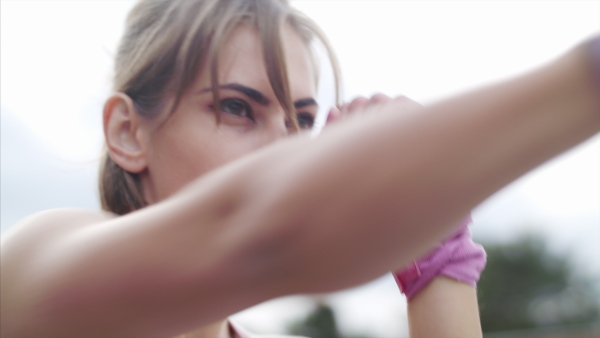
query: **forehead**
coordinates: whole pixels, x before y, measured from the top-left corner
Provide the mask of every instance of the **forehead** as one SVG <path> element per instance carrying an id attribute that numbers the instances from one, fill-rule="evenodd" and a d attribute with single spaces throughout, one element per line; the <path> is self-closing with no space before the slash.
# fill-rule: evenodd
<path id="1" fill-rule="evenodd" d="M 230 34 L 223 44 L 219 53 L 219 83 L 239 83 L 263 91 L 267 94 L 272 94 L 272 90 L 268 79 L 266 65 L 265 67 L 263 49 L 258 32 L 254 29 L 245 25 L 240 25 Z M 286 68 L 290 84 L 292 98 L 314 97 L 316 92 L 316 75 L 314 67 L 311 61 L 311 54 L 307 45 L 293 29 L 286 26 L 282 34 Z"/>

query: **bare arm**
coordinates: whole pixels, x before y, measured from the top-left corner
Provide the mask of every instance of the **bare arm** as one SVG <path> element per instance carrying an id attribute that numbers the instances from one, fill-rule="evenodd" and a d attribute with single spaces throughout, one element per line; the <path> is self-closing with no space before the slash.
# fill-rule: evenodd
<path id="1" fill-rule="evenodd" d="M 416 296 L 408 302 L 408 313 L 410 334 L 410 338 L 431 337 L 463 338 L 481 337 L 482 335 L 477 300 L 476 289 L 469 285 L 444 277 L 438 277 L 430 283 Z"/>
<path id="2" fill-rule="evenodd" d="M 279 142 L 203 176 L 166 201 L 126 216 L 53 232 L 42 241 L 15 233 L 3 246 L 2 265 L 12 267 L 9 278 L 2 274 L 2 332 L 28 332 L 31 337 L 43 331 L 45 336 L 166 336 L 212 321 L 272 297 L 293 293 L 331 291 L 364 282 L 406 263 L 449 232 L 448 224 L 454 224 L 483 199 L 529 170 L 600 131 L 600 103 L 583 51 L 577 50 L 552 64 L 525 76 L 437 104 L 416 115 L 386 114 L 347 121 L 325 131 L 318 139 L 299 137 Z M 45 227 L 74 221 L 58 217 L 37 219 L 34 226 Z M 17 289 L 23 297 L 3 300 Z M 35 250 L 35 255 L 17 255 L 20 251 Z M 399 110 L 393 103 L 379 109 Z"/>

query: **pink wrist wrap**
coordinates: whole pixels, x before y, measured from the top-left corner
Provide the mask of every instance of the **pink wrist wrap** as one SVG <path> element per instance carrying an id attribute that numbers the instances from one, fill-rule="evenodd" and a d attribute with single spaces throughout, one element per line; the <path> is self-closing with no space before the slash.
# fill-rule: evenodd
<path id="1" fill-rule="evenodd" d="M 434 278 L 437 276 L 444 276 L 475 286 L 486 264 L 486 254 L 484 249 L 481 245 L 474 243 L 471 239 L 471 234 L 468 228 L 472 218 L 468 217 L 461 224 L 457 230 L 435 248 L 422 257 L 401 270 L 393 273 L 394 277 L 402 292 L 406 295 L 409 300 Z"/>

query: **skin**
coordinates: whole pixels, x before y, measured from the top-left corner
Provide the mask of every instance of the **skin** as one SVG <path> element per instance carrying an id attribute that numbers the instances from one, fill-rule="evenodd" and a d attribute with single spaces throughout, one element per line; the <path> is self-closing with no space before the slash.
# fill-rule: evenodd
<path id="1" fill-rule="evenodd" d="M 266 74 L 261 47 L 255 31 L 242 27 L 234 31 L 221 52 L 219 73 L 221 86 L 220 94 L 222 109 L 218 121 L 210 86 L 210 77 L 201 75 L 183 99 L 177 112 L 166 120 L 156 121 L 143 131 L 148 133 L 146 149 L 146 167 L 140 171 L 146 197 L 152 204 L 164 200 L 193 180 L 209 171 L 273 142 L 296 133 L 290 126 L 284 111 L 276 99 Z M 292 100 L 297 108 L 302 129 L 310 129 L 317 112 L 314 72 L 306 46 L 293 31 L 288 30 L 285 37 L 288 72 L 290 79 Z M 223 330 L 226 318 L 207 326 L 199 328 L 182 336 L 208 338 L 217 337 Z"/>
<path id="2" fill-rule="evenodd" d="M 481 337 L 482 333 L 478 307 L 476 290 L 469 285 L 444 277 L 439 277 L 434 279 L 426 286 L 412 299 L 408 303 L 409 334 L 411 338 L 444 337 Z"/>
<path id="3" fill-rule="evenodd" d="M 445 277 L 436 277 L 419 291 L 417 295 L 408 301 L 407 305 L 409 325 L 409 333 L 411 338 L 446 337 L 468 337 L 473 338 L 482 336 L 476 289 L 470 285 Z M 359 97 L 348 103 L 342 105 L 339 109 L 335 108 L 329 114 L 328 123 L 335 123 L 346 117 L 380 112 L 387 104 L 394 103 L 406 115 L 420 112 L 423 107 L 402 95 L 393 99 L 383 94 L 377 93 L 370 98 Z"/>
<path id="4" fill-rule="evenodd" d="M 255 31 L 240 27 L 231 36 L 221 52 L 219 73 L 222 86 L 220 91 L 222 112 L 216 113 L 208 76 L 200 76 L 183 98 L 178 109 L 174 114 L 149 121 L 141 119 L 134 113 L 132 101 L 125 94 L 115 93 L 106 103 L 104 120 L 107 140 L 111 154 L 123 168 L 140 174 L 144 188 L 146 200 L 154 204 L 164 200 L 198 177 L 224 164 L 275 141 L 295 133 L 288 125 L 284 111 L 277 101 L 266 76 L 261 49 Z M 286 51 L 292 98 L 298 111 L 301 126 L 308 129 L 316 114 L 314 71 L 306 45 L 289 29 L 286 33 Z M 359 115 L 368 107 L 374 107 L 393 99 L 378 93 L 371 98 L 360 97 L 330 114 L 332 123 L 344 116 Z M 66 216 L 73 224 L 53 231 L 51 235 L 61 237 L 85 224 L 91 224 L 114 218 L 109 214 L 91 216 L 81 212 L 76 218 L 73 211 L 63 211 L 51 216 L 45 215 L 44 219 Z M 211 338 L 226 334 L 226 320 L 222 319 L 194 330 L 182 336 Z M 418 104 L 404 98 L 397 98 L 416 109 Z M 33 237 L 38 229 L 29 229 Z M 31 241 L 43 245 L 39 238 Z M 26 231 L 27 226 L 21 226 L 21 232 Z M 32 253 L 25 261 L 36 255 Z M 39 228 L 31 224 L 30 228 Z"/>
<path id="5" fill-rule="evenodd" d="M 164 200 L 193 180 L 209 171 L 295 132 L 287 127 L 285 112 L 276 99 L 267 77 L 257 33 L 246 28 L 239 28 L 231 36 L 221 52 L 219 70 L 221 87 L 220 93 L 223 110 L 217 122 L 217 113 L 211 108 L 214 104 L 208 76 L 200 76 L 183 99 L 177 112 L 165 120 L 155 121 L 151 124 L 142 126 L 144 155 L 145 168 L 138 168 L 150 204 Z M 309 52 L 298 35 L 287 29 L 286 40 L 287 70 L 291 85 L 291 97 L 302 118 L 300 122 L 314 119 L 317 111 L 315 82 Z M 306 122 L 304 128 L 311 128 Z"/>
<path id="6" fill-rule="evenodd" d="M 104 119 L 107 144 L 114 161 L 127 170 L 140 173 L 152 206 L 122 217 L 79 210 L 53 210 L 24 219 L 18 229 L 3 239 L 1 260 L 2 336 L 12 337 L 133 337 L 169 337 L 203 326 L 197 336 L 213 337 L 222 318 L 263 301 L 287 294 L 333 291 L 363 283 L 406 264 L 451 232 L 454 224 L 483 199 L 541 163 L 600 132 L 600 103 L 585 52 L 580 47 L 553 63 L 520 78 L 451 99 L 428 108 L 409 108 L 404 98 L 357 105 L 357 114 L 329 127 L 316 140 L 302 134 L 289 137 L 282 110 L 279 106 L 264 107 L 255 123 L 238 124 L 226 114 L 218 125 L 208 99 L 187 92 L 180 108 L 167 120 L 145 121 L 135 114 L 131 100 L 117 93 L 105 105 Z M 458 288 L 452 297 L 470 297 L 471 306 L 462 313 L 473 313 L 473 291 L 458 285 L 434 281 L 428 291 L 416 297 L 409 309 L 412 333 L 426 332 L 431 316 L 418 320 L 424 306 L 433 306 L 448 294 L 436 291 L 445 286 Z M 310 81 L 298 78 L 311 72 L 307 58 L 301 56 L 306 48 L 287 30 L 285 51 L 290 65 L 293 101 L 302 100 L 315 94 Z M 263 71 L 243 79 L 272 99 Z M 252 33 L 239 41 L 239 47 L 251 49 L 237 55 L 252 56 Z M 223 73 L 225 84 L 260 64 L 254 62 L 252 67 L 239 67 L 240 73 Z M 454 324 L 452 314 L 436 322 Z M 224 63 L 234 67 L 241 60 Z M 206 88 L 200 77 L 199 90 Z"/>

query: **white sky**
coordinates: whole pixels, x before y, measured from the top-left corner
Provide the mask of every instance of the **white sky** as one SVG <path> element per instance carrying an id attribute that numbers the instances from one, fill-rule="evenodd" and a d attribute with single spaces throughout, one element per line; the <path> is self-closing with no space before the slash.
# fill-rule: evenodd
<path id="1" fill-rule="evenodd" d="M 102 144 L 101 107 L 109 91 L 112 59 L 131 1 L 1 1 L 0 102 L 2 109 L 2 230 L 26 215 L 48 207 L 63 206 L 94 207 L 96 161 Z M 447 1 L 292 1 L 295 5 L 317 21 L 328 35 L 341 61 L 347 98 L 381 92 L 391 95 L 404 94 L 424 103 L 517 74 L 547 62 L 591 34 L 600 32 L 600 1 Z M 557 252 L 573 255 L 574 259 L 596 276 L 600 275 L 600 140 L 596 137 L 577 149 L 544 166 L 500 192 L 475 211 L 475 235 L 480 239 L 508 241 L 525 232 L 537 232 L 548 238 Z M 383 278 L 356 291 L 345 292 L 332 297 L 345 328 L 396 338 L 406 332 L 403 303 L 391 279 Z M 259 330 L 279 330 L 281 324 L 312 305 L 304 297 L 278 301 L 240 316 L 241 321 Z"/>

